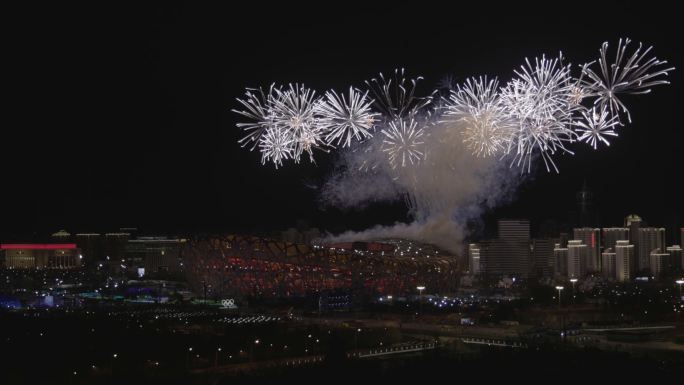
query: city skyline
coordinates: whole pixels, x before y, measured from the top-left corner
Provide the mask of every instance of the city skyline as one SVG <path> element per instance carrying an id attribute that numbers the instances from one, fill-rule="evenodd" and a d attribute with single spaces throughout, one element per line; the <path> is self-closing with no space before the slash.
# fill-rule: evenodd
<path id="1" fill-rule="evenodd" d="M 0 365 L 0 384 L 162 385 L 417 383 L 449 379 L 462 382 L 548 381 L 565 374 L 618 381 L 681 382 L 684 366 L 684 186 L 680 97 L 684 92 L 681 19 L 674 3 L 615 1 L 600 2 L 528 3 L 397 2 L 292 2 L 13 4 L 7 8 L 7 116 L 0 144 L 0 344 L 6 353 Z"/>

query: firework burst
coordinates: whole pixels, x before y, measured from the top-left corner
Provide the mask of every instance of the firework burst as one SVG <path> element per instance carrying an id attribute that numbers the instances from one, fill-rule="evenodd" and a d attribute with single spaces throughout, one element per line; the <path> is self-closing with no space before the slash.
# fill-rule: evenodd
<path id="1" fill-rule="evenodd" d="M 642 52 L 643 47 L 641 43 L 631 56 L 627 59 L 626 51 L 632 40 L 628 39 L 619 39 L 615 60 L 611 65 L 607 58 L 608 42 L 604 42 L 600 50 L 600 57 L 598 61 L 600 69 L 600 75 L 588 66 L 583 69 L 583 73 L 588 77 L 587 85 L 597 97 L 594 103 L 608 107 L 612 116 L 621 113 L 627 114 L 627 119 L 631 124 L 631 117 L 624 103 L 617 96 L 621 94 L 645 94 L 651 92 L 651 86 L 669 84 L 668 80 L 661 79 L 675 68 L 656 69 L 668 62 L 661 61 L 654 57 L 647 57 L 653 47 L 649 47 Z M 654 70 L 656 72 L 648 72 Z"/>
<path id="2" fill-rule="evenodd" d="M 371 131 L 381 114 L 376 113 L 371 110 L 371 105 L 374 101 L 367 98 L 367 93 L 362 93 L 350 87 L 347 99 L 344 94 L 338 94 L 332 91 L 326 92 L 324 99 L 319 103 L 317 111 L 320 116 L 319 122 L 324 131 L 327 132 L 325 139 L 328 145 L 342 145 L 342 147 L 350 147 L 353 138 L 359 141 L 372 137 Z"/>
<path id="3" fill-rule="evenodd" d="M 282 165 L 283 160 L 286 160 L 292 158 L 294 149 L 292 136 L 284 130 L 277 126 L 274 126 L 265 131 L 265 132 L 261 137 L 259 143 L 259 148 L 262 155 L 262 165 L 269 161 L 273 162 L 276 168 Z"/>
<path id="4" fill-rule="evenodd" d="M 416 88 L 423 77 L 409 78 L 403 69 L 396 69 L 389 78 L 382 74 L 365 82 L 369 89 L 366 93 L 350 87 L 348 94 L 329 91 L 320 99 L 312 89 L 296 84 L 283 89 L 272 85 L 266 90 L 248 88 L 243 99 L 237 99 L 244 109 L 233 111 L 250 121 L 236 124 L 247 134 L 238 143 L 253 150 L 258 147 L 262 154 L 262 163 L 272 162 L 278 167 L 291 158 L 297 164 L 305 151 L 313 163 L 313 149 L 349 148 L 357 160 L 353 168 L 364 171 L 378 170 L 381 163 L 386 161 L 393 169 L 419 164 L 433 149 L 429 146 L 453 143 L 452 134 L 456 134 L 474 156 L 512 156 L 511 164 L 530 172 L 533 158 L 542 158 L 547 170 L 559 171 L 552 157 L 559 153 L 573 154 L 569 147 L 575 141 L 584 141 L 596 149 L 601 142 L 609 146 L 608 137 L 616 137 L 622 113 L 631 123 L 631 115 L 618 95 L 650 93 L 652 87 L 670 83 L 664 79 L 673 68 L 663 68 L 667 62 L 650 57 L 651 47 L 646 49 L 640 44 L 630 56 L 627 52 L 630 39 L 618 41 L 615 62 L 608 62 L 608 43 L 603 44 L 597 61 L 580 65 L 579 76 L 573 76 L 571 66 L 563 63 L 563 57 L 526 59 L 524 64 L 514 71 L 516 77 L 500 88 L 497 80 L 484 77 L 467 79 L 463 85 L 456 85 L 450 76 L 440 87 L 450 95 L 435 99 L 436 90 L 426 96 L 416 96 Z M 382 135 L 372 136 L 376 126 L 382 127 Z M 424 129 L 431 126 L 429 137 Z M 591 68 L 598 62 L 599 70 Z"/>
<path id="5" fill-rule="evenodd" d="M 274 124 L 282 130 L 289 138 L 292 142 L 294 147 L 293 152 L 293 159 L 298 163 L 303 152 L 307 152 L 313 163 L 313 148 L 325 148 L 323 137 L 325 132 L 323 127 L 317 123 L 316 107 L 318 103 L 318 99 L 315 95 L 315 91 L 305 87 L 304 85 L 290 84 L 288 89 L 284 90 L 276 90 L 277 98 L 274 99 L 272 111 Z"/>
<path id="6" fill-rule="evenodd" d="M 436 91 L 425 97 L 417 97 L 415 94 L 416 87 L 423 77 L 419 76 L 415 78 L 407 78 L 404 69 L 395 69 L 393 77 L 386 78 L 381 72 L 377 77 L 365 82 L 375 99 L 375 105 L 384 115 L 390 121 L 415 116 L 431 104 Z"/>
<path id="7" fill-rule="evenodd" d="M 254 150 L 257 147 L 262 136 L 266 131 L 274 127 L 274 121 L 272 112 L 272 108 L 276 95 L 276 89 L 272 84 L 266 93 L 262 88 L 257 89 L 247 88 L 244 99 L 237 99 L 240 104 L 246 109 L 238 110 L 233 109 L 232 111 L 250 120 L 250 122 L 244 123 L 237 123 L 237 127 L 246 131 L 246 135 L 238 141 L 242 147 L 250 145 L 250 150 Z"/>
<path id="8" fill-rule="evenodd" d="M 397 119 L 389 123 L 387 128 L 381 131 L 384 136 L 382 144 L 382 151 L 387 153 L 389 162 L 393 169 L 399 166 L 404 167 L 417 164 L 424 158 L 425 153 L 423 137 L 425 133 L 423 128 L 418 126 L 418 122 L 413 118 Z"/>
<path id="9" fill-rule="evenodd" d="M 513 133 L 513 123 L 499 102 L 498 93 L 498 82 L 495 78 L 488 81 L 485 77 L 467 79 L 464 85 L 457 86 L 456 90 L 452 90 L 444 108 L 442 123 L 461 123 L 463 141 L 475 156 L 490 156 L 507 149 Z"/>
<path id="10" fill-rule="evenodd" d="M 614 127 L 619 126 L 619 121 L 617 116 L 610 113 L 605 105 L 599 107 L 595 106 L 588 110 L 582 111 L 582 119 L 574 123 L 580 128 L 575 129 L 579 135 L 578 140 L 587 142 L 596 150 L 598 142 L 602 142 L 609 147 L 610 144 L 606 138 L 608 136 L 615 137 L 619 135 L 614 131 Z"/>

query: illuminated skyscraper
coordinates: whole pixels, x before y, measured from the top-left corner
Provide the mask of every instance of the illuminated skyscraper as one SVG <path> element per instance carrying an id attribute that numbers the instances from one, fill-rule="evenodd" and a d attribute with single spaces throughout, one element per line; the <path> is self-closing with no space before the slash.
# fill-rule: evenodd
<path id="1" fill-rule="evenodd" d="M 638 252 L 639 259 L 638 268 L 639 271 L 649 269 L 651 265 L 650 262 L 650 255 L 653 250 L 664 250 L 666 245 L 665 240 L 665 228 L 646 227 L 639 229 L 638 244 L 639 251 Z"/>
<path id="2" fill-rule="evenodd" d="M 663 275 L 672 272 L 672 267 L 670 259 L 670 253 L 662 252 L 659 248 L 651 252 L 649 256 L 650 268 L 651 275 L 659 279 Z"/>
<path id="3" fill-rule="evenodd" d="M 469 246 L 469 269 L 470 273 L 474 275 L 479 274 L 480 270 L 480 249 L 477 244 L 471 243 Z"/>
<path id="4" fill-rule="evenodd" d="M 603 250 L 614 249 L 617 241 L 620 240 L 630 240 L 630 235 L 629 228 L 625 227 L 613 227 L 611 228 L 603 228 L 602 232 L 603 234 L 602 246 Z"/>
<path id="5" fill-rule="evenodd" d="M 633 264 L 634 245 L 629 244 L 629 242 L 625 240 L 621 240 L 616 242 L 615 255 L 615 266 L 616 280 L 622 282 L 626 282 L 630 280 L 633 274 L 631 267 Z"/>
<path id="6" fill-rule="evenodd" d="M 553 251 L 554 255 L 555 263 L 555 275 L 562 277 L 567 277 L 568 273 L 568 248 L 561 247 L 561 244 L 556 244 Z"/>
<path id="7" fill-rule="evenodd" d="M 682 248 L 678 245 L 674 245 L 666 248 L 666 250 L 670 255 L 671 262 L 674 270 L 684 271 L 684 264 L 683 253 Z"/>
<path id="8" fill-rule="evenodd" d="M 530 224 L 529 220 L 523 220 L 525 219 L 517 220 L 503 219 L 498 221 L 498 238 L 503 240 L 530 241 Z"/>
<path id="9" fill-rule="evenodd" d="M 601 266 L 599 260 L 601 250 L 600 233 L 600 229 L 596 228 L 585 227 L 583 228 L 576 228 L 573 230 L 574 240 L 580 240 L 586 247 L 588 251 L 585 263 L 586 267 L 586 271 L 590 272 L 599 271 Z"/>
<path id="10" fill-rule="evenodd" d="M 549 238 L 532 239 L 532 267 L 534 276 L 538 278 L 551 278 L 554 270 L 554 240 Z"/>
<path id="11" fill-rule="evenodd" d="M 588 250 L 587 245 L 583 244 L 581 240 L 571 240 L 568 242 L 567 253 L 567 278 L 581 278 L 586 274 L 588 265 L 587 261 L 591 258 L 589 248 Z"/>
<path id="12" fill-rule="evenodd" d="M 530 247 L 529 240 L 503 239 L 493 239 L 480 242 L 480 272 L 488 275 L 501 276 L 514 276 L 528 278 L 530 271 Z"/>
<path id="13" fill-rule="evenodd" d="M 605 279 L 612 280 L 616 280 L 616 253 L 611 248 L 607 248 L 602 254 L 602 275 Z"/>

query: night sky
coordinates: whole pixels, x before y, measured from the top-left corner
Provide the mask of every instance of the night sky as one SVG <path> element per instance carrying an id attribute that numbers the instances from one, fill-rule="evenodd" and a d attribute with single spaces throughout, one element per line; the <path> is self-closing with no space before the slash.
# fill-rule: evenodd
<path id="1" fill-rule="evenodd" d="M 613 2 L 598 9 L 594 3 L 565 2 L 565 10 L 544 11 L 541 5 L 503 9 L 490 4 L 481 9 L 447 8 L 445 2 L 371 6 L 340 2 L 336 5 L 285 8 L 256 3 L 249 10 L 226 1 L 224 8 L 67 6 L 8 10 L 5 16 L 11 22 L 4 57 L 9 104 L 0 142 L 2 194 L 0 217 L 2 239 L 66 229 L 70 231 L 107 231 L 133 225 L 148 233 L 213 231 L 270 232 L 303 223 L 336 231 L 408 219 L 402 204 L 386 204 L 346 213 L 320 204 L 315 187 L 331 172 L 332 155 L 318 154 L 318 165 L 261 166 L 259 154 L 239 147 L 234 108 L 245 87 L 266 86 L 271 83 L 303 82 L 321 92 L 329 88 L 342 90 L 350 85 L 361 86 L 366 78 L 404 66 L 410 73 L 425 76 L 425 90 L 450 73 L 460 81 L 470 76 L 488 74 L 507 82 L 526 56 L 564 54 L 573 64 L 595 59 L 602 41 L 609 40 L 614 51 L 618 38 L 626 36 L 653 46 L 656 56 L 679 68 L 670 75 L 671 86 L 656 87 L 652 94 L 626 98 L 633 120 L 608 147 L 598 151 L 580 145 L 575 156 L 556 156 L 562 174 L 548 174 L 542 168 L 519 191 L 513 203 L 488 214 L 490 219 L 498 216 L 564 220 L 575 207 L 575 194 L 585 181 L 594 192 L 602 225 L 619 225 L 626 214 L 639 213 L 650 225 L 684 225 L 682 154 L 682 20 L 673 3 L 638 2 L 639 6 Z"/>

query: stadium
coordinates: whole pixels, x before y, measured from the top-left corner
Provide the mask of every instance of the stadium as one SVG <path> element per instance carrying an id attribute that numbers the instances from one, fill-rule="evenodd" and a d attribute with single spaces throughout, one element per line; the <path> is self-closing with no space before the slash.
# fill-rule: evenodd
<path id="1" fill-rule="evenodd" d="M 432 246 L 404 240 L 384 240 L 376 242 L 356 242 L 321 245 L 308 245 L 284 242 L 252 236 L 226 235 L 220 236 L 197 237 L 187 243 L 183 253 L 187 266 L 186 270 L 191 288 L 196 292 L 215 299 L 229 296 L 241 298 L 281 298 L 304 297 L 328 291 L 343 291 L 360 295 L 405 295 L 416 294 L 416 286 L 428 286 L 433 293 L 445 293 L 453 290 L 457 281 L 458 266 L 455 257 Z"/>

